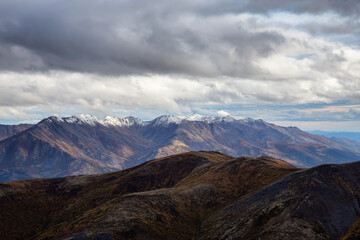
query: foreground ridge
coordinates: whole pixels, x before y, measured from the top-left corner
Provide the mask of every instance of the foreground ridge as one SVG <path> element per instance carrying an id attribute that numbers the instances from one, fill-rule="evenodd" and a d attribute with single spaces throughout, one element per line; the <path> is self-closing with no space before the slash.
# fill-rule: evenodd
<path id="1" fill-rule="evenodd" d="M 247 157 L 236 158 L 219 152 L 190 152 L 153 160 L 126 170 L 101 175 L 77 176 L 54 179 L 38 179 L 5 183 L 0 184 L 0 239 L 7 239 L 165 239 L 272 239 L 281 236 L 287 239 L 291 236 L 297 236 L 297 239 L 338 239 L 342 236 L 356 232 L 356 225 L 347 233 L 352 223 L 356 221 L 360 212 L 357 204 L 360 199 L 360 162 L 340 165 L 325 165 L 309 169 L 299 169 L 281 160 L 268 157 L 251 158 Z"/>

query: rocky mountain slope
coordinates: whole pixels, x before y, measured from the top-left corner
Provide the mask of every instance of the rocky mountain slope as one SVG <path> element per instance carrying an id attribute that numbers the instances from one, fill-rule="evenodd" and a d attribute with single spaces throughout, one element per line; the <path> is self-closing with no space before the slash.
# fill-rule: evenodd
<path id="1" fill-rule="evenodd" d="M 305 170 L 294 167 L 283 161 L 268 157 L 253 158 L 247 157 L 236 158 L 217 152 L 190 152 L 150 161 L 127 170 L 100 175 L 80 176 L 52 179 L 38 179 L 4 183 L 0 184 L 0 239 L 109 239 L 275 239 L 280 236 L 286 239 L 355 239 L 359 230 L 358 219 L 360 212 L 359 206 L 360 196 L 360 162 L 340 165 L 325 165 Z"/>
<path id="2" fill-rule="evenodd" d="M 360 212 L 359 204 L 360 200 L 360 161 L 351 164 L 337 165 L 324 165 L 289 175 L 281 180 L 257 192 L 238 199 L 228 206 L 210 217 L 202 226 L 203 239 L 229 239 L 229 237 L 237 239 L 310 239 L 338 239 L 347 233 L 351 224 L 358 219 Z"/>
<path id="3" fill-rule="evenodd" d="M 0 140 L 2 140 L 9 137 L 17 134 L 33 126 L 32 124 L 21 124 L 17 125 L 0 125 Z"/>
<path id="4" fill-rule="evenodd" d="M 182 119 L 172 116 L 162 116 L 150 121 L 143 121 L 133 117 L 121 118 L 107 117 L 103 119 L 98 119 L 90 115 L 80 115 L 75 117 L 62 118 L 50 117 L 16 135 L 0 141 L 0 181 L 4 181 L 38 177 L 58 177 L 71 175 L 101 173 L 128 168 L 152 159 L 189 151 L 207 150 L 224 152 L 236 156 L 246 156 L 257 157 L 265 155 L 285 160 L 290 163 L 300 167 L 306 167 L 318 165 L 324 163 L 342 163 L 346 161 L 355 161 L 360 159 L 360 146 L 350 141 L 333 141 L 327 138 L 306 133 L 295 127 L 282 127 L 259 120 L 249 119 L 237 120 L 229 116 L 216 118 L 195 116 L 186 119 Z"/>

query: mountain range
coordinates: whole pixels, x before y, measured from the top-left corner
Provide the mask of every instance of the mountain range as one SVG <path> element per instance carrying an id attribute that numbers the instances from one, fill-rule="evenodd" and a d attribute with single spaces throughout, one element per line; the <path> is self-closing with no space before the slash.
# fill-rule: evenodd
<path id="1" fill-rule="evenodd" d="M 326 131 L 322 131 L 318 130 L 316 131 L 309 131 L 309 133 L 324 136 L 330 138 L 343 138 L 360 142 L 360 132 L 342 132 L 338 131 L 336 132 Z"/>
<path id="2" fill-rule="evenodd" d="M 218 152 L 189 152 L 150 161 L 126 170 L 104 174 L 50 179 L 37 179 L 0 183 L 0 239 L 6 240 L 29 239 L 39 240 L 50 239 L 74 240 L 155 239 L 300 239 L 360 239 L 360 162 L 323 165 L 308 169 L 297 168 L 284 161 L 268 157 L 234 157 Z"/>
<path id="3" fill-rule="evenodd" d="M 32 124 L 21 124 L 17 125 L 0 125 L 0 140 L 2 140 L 11 136 L 18 134 L 18 133 L 23 131 L 33 126 Z"/>
<path id="4" fill-rule="evenodd" d="M 165 115 L 150 121 L 143 121 L 134 117 L 119 118 L 111 117 L 100 119 L 90 115 L 83 114 L 76 116 L 63 118 L 51 117 L 45 119 L 34 125 L 9 126 L 8 130 L 1 130 L 0 153 L 0 181 L 5 181 L 45 177 L 57 177 L 73 175 L 102 173 L 119 170 L 131 167 L 152 159 L 189 151 L 220 151 L 235 156 L 246 156 L 257 157 L 265 155 L 284 160 L 298 167 L 310 167 L 324 163 L 340 163 L 356 161 L 360 159 L 360 143 L 353 141 L 335 141 L 322 136 L 312 135 L 294 127 L 283 127 L 272 124 L 259 119 L 235 119 L 231 116 L 221 117 L 204 117 L 195 115 L 188 118 L 181 118 Z"/>

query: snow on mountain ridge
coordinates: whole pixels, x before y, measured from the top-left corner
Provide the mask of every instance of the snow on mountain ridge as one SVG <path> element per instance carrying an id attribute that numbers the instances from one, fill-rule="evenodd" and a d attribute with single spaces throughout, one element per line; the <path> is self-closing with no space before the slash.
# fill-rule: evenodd
<path id="1" fill-rule="evenodd" d="M 184 120 L 191 121 L 198 121 L 210 123 L 210 122 L 214 121 L 215 117 L 205 116 L 199 114 L 195 114 L 188 117 L 185 117 Z"/>
<path id="2" fill-rule="evenodd" d="M 142 126 L 146 124 L 146 123 L 142 121 L 143 120 L 131 116 L 123 118 L 118 118 L 110 116 L 108 116 L 103 119 L 104 120 L 100 120 L 103 125 L 119 126 L 121 127 L 125 126 L 130 127 L 128 126 L 138 125 Z"/>
<path id="3" fill-rule="evenodd" d="M 227 116 L 218 117 L 204 116 L 199 114 L 195 114 L 189 117 L 184 118 L 185 120 L 190 121 L 197 121 L 209 123 L 224 122 L 232 122 L 237 120 L 233 117 L 229 115 Z"/>
<path id="4" fill-rule="evenodd" d="M 75 116 L 62 118 L 63 121 L 69 123 L 87 124 L 93 126 L 100 123 L 100 120 L 96 117 L 92 115 L 88 114 L 80 114 Z"/>
<path id="5" fill-rule="evenodd" d="M 187 117 L 178 117 L 171 115 L 163 115 L 156 118 L 152 120 L 146 121 L 130 116 L 122 118 L 115 117 L 111 116 L 107 116 L 103 119 L 99 119 L 91 114 L 80 114 L 75 116 L 59 118 L 55 117 L 49 117 L 48 120 L 52 121 L 56 121 L 70 123 L 80 124 L 84 124 L 92 126 L 96 126 L 97 124 L 105 126 L 109 126 L 128 127 L 135 125 L 144 126 L 150 124 L 154 126 L 168 126 L 171 124 L 180 124 L 187 121 L 196 121 L 208 123 L 218 123 L 239 122 L 244 124 L 265 122 L 260 119 L 244 118 L 246 119 L 237 119 L 229 115 L 227 116 L 216 117 L 210 116 L 205 116 L 197 114 Z"/>
<path id="6" fill-rule="evenodd" d="M 239 120 L 242 122 L 245 123 L 263 122 L 265 122 L 261 119 L 255 119 L 248 117 L 244 119 Z"/>
<path id="7" fill-rule="evenodd" d="M 170 115 L 163 115 L 159 117 L 154 119 L 155 120 L 150 121 L 154 126 L 165 125 L 163 126 L 168 126 L 168 125 L 173 123 L 178 124 L 180 124 L 182 120 L 181 118 Z"/>

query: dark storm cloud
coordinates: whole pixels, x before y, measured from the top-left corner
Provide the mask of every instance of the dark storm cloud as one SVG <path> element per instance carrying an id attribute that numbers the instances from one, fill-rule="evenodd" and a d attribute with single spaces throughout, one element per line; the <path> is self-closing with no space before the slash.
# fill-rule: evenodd
<path id="1" fill-rule="evenodd" d="M 250 64 L 253 57 L 268 55 L 278 45 L 282 43 L 283 37 L 277 33 L 268 31 L 260 32 L 251 32 L 243 28 L 237 21 L 227 22 L 226 15 L 241 7 L 241 1 L 133 1 L 76 1 L 68 2 L 51 0 L 47 1 L 5 1 L 0 2 L 0 43 L 2 47 L 1 55 L 8 59 L 7 63 L 0 64 L 0 68 L 4 70 L 59 69 L 72 71 L 93 72 L 104 74 L 125 74 L 170 73 L 209 76 L 224 75 L 235 76 L 252 74 L 261 71 Z M 20 48 L 26 51 L 29 63 L 22 60 L 13 51 L 14 47 Z M 215 26 L 211 26 L 212 22 L 216 22 Z M 35 63 L 30 64 L 33 58 Z"/>
<path id="2" fill-rule="evenodd" d="M 194 0 L 190 1 L 160 0 L 155 1 L 141 0 L 130 1 L 124 0 L 115 1 L 85 0 L 72 1 L 48 0 L 33 0 L 29 1 L 11 0 L 2 0 L 0 4 L 0 70 L 20 71 L 27 70 L 62 70 L 116 75 L 137 74 L 181 74 L 212 77 L 222 75 L 240 77 L 253 77 L 262 76 L 267 73 L 253 63 L 256 59 L 270 55 L 285 41 L 281 33 L 267 30 L 257 31 L 243 27 L 241 21 L 230 17 L 237 13 L 242 13 L 247 11 L 265 13 L 271 10 L 281 10 L 316 13 L 327 11 L 333 11 L 343 14 L 354 14 L 358 12 L 359 1 L 291 1 L 269 0 L 236 1 L 230 0 L 220 1 Z M 310 25 L 309 31 L 314 33 L 327 31 L 348 32 L 350 29 L 338 29 L 322 27 L 315 28 L 316 24 Z"/>
<path id="3" fill-rule="evenodd" d="M 345 16 L 354 15 L 358 15 L 360 12 L 360 1 L 358 0 L 295 0 L 249 0 L 247 4 L 243 8 L 244 10 L 263 13 L 264 12 L 268 12 L 276 10 L 283 11 L 289 11 L 299 13 L 314 13 L 316 14 L 330 11 L 338 13 Z"/>

